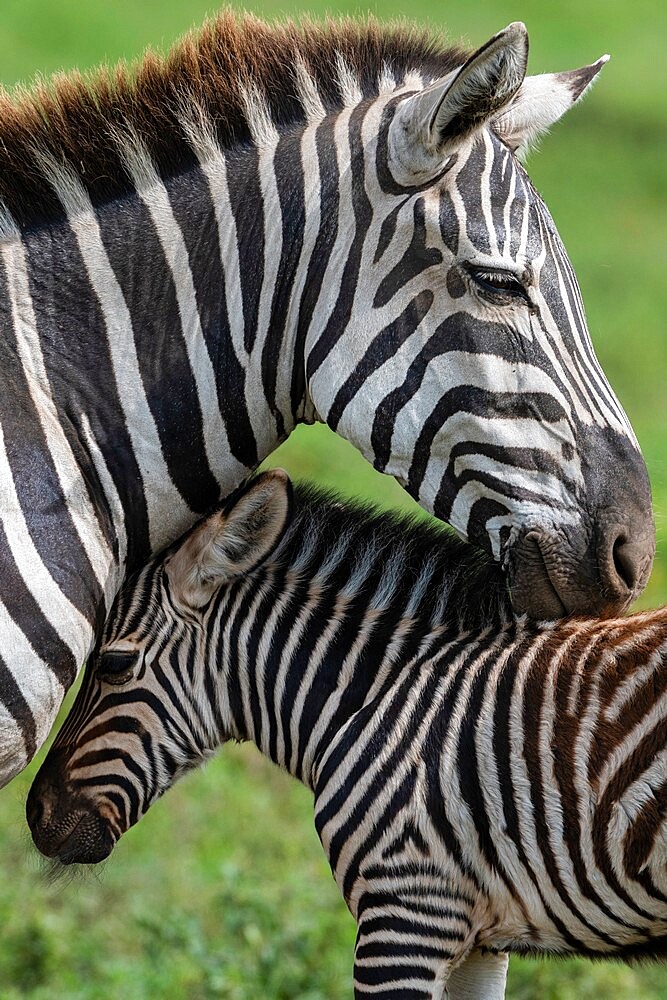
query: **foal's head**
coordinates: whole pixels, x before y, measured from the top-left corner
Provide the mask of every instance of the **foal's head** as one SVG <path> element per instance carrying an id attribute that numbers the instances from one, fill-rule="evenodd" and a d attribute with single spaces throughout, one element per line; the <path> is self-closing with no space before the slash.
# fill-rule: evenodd
<path id="1" fill-rule="evenodd" d="M 224 638 L 206 626 L 225 600 L 241 599 L 244 586 L 275 549 L 289 520 L 292 489 L 285 472 L 276 471 L 264 474 L 234 494 L 224 507 L 200 523 L 192 532 L 128 580 L 118 596 L 88 667 L 74 706 L 37 775 L 28 797 L 27 814 L 35 843 L 44 855 L 66 862 L 97 863 L 108 856 L 116 842 L 183 773 L 205 760 L 230 734 L 226 728 L 226 715 L 214 691 L 207 688 L 205 667 Z"/>

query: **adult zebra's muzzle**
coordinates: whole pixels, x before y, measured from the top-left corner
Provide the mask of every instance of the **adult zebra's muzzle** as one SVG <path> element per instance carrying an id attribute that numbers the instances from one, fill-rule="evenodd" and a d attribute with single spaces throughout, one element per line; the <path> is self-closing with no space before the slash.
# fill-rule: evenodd
<path id="1" fill-rule="evenodd" d="M 117 839 L 108 822 L 93 802 L 89 800 L 83 792 L 69 788 L 62 776 L 64 761 L 62 752 L 52 751 L 40 770 L 30 790 L 26 805 L 26 816 L 35 845 L 45 857 L 59 861 L 63 864 L 95 864 L 107 858 L 111 852 Z"/>
<path id="2" fill-rule="evenodd" d="M 617 612 L 624 610 L 641 588 L 640 581 L 642 577 L 639 561 L 616 540 L 607 541 L 601 545 L 602 554 L 598 557 L 593 546 L 588 545 L 583 553 L 573 548 L 569 553 L 558 534 L 538 529 L 526 531 L 514 545 L 508 560 L 510 589 L 514 609 L 517 613 L 544 620 L 558 618 L 571 613 L 596 615 L 608 609 Z M 599 570 L 599 581 L 593 578 Z"/>
<path id="3" fill-rule="evenodd" d="M 581 456 L 581 488 L 572 498 L 572 504 L 561 517 L 530 518 L 503 555 L 515 611 L 540 620 L 554 619 L 567 614 L 595 615 L 607 612 L 622 613 L 642 591 L 649 578 L 655 552 L 655 531 L 648 474 L 642 457 L 634 441 L 607 428 L 589 427 L 579 430 L 577 443 Z"/>

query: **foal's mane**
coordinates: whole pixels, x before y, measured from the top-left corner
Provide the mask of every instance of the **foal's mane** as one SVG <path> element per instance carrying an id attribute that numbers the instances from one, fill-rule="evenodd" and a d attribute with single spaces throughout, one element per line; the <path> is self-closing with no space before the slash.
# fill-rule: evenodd
<path id="1" fill-rule="evenodd" d="M 414 617 L 437 619 L 438 624 L 454 623 L 459 631 L 484 628 L 512 621 L 513 615 L 505 576 L 499 564 L 486 553 L 457 537 L 449 527 L 431 518 L 427 520 L 402 511 L 382 510 L 367 502 L 342 498 L 334 492 L 311 483 L 295 483 L 293 493 L 292 520 L 278 547 L 268 561 L 274 566 L 291 567 L 299 566 L 308 578 L 309 559 L 316 553 L 315 563 L 320 567 L 329 563 L 338 566 L 345 578 L 358 565 L 375 565 L 391 592 L 402 593 L 405 603 L 412 602 Z M 330 585 L 335 571 L 324 575 Z M 427 586 L 419 586 L 417 580 L 428 580 Z"/>
<path id="2" fill-rule="evenodd" d="M 164 57 L 149 51 L 137 64 L 102 68 L 87 76 L 77 72 L 56 75 L 28 89 L 0 93 L 0 197 L 19 224 L 25 227 L 61 212 L 52 191 L 36 163 L 36 148 L 73 165 L 97 204 L 131 189 L 111 134 L 130 128 L 141 138 L 163 177 L 173 175 L 190 167 L 194 159 L 177 118 L 177 109 L 190 101 L 203 110 L 214 125 L 222 149 L 251 142 L 243 101 L 243 88 L 256 88 L 265 99 L 277 129 L 284 132 L 306 121 L 300 100 L 295 67 L 301 63 L 316 83 L 324 109 L 332 111 L 342 106 L 338 67 L 342 58 L 353 74 L 364 97 L 378 94 L 378 78 L 387 67 L 399 82 L 411 70 L 420 70 L 427 79 L 443 75 L 464 61 L 467 54 L 424 31 L 405 24 L 381 25 L 372 18 L 359 21 L 350 19 L 269 25 L 252 16 L 225 10 L 195 33 L 188 34 Z"/>

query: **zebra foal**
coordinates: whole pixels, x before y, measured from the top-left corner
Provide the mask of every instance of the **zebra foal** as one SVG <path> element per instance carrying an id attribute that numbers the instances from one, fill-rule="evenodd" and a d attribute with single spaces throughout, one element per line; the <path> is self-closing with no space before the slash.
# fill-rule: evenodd
<path id="1" fill-rule="evenodd" d="M 392 998 L 503 997 L 507 951 L 661 959 L 667 940 L 667 615 L 664 610 L 622 618 L 581 618 L 541 624 L 514 617 L 498 565 L 439 530 L 341 504 L 310 490 L 292 489 L 284 472 L 262 475 L 126 584 L 118 598 L 76 701 L 31 789 L 26 814 L 40 851 L 65 862 L 98 862 L 173 782 L 228 739 L 249 740 L 314 791 L 317 830 L 339 887 L 358 924 L 354 995 Z"/>

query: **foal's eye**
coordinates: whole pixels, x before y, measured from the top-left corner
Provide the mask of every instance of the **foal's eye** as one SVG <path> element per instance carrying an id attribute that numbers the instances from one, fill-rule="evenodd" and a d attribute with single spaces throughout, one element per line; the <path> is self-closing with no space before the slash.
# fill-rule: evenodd
<path id="1" fill-rule="evenodd" d="M 523 284 L 511 271 L 493 268 L 486 268 L 469 264 L 466 269 L 473 281 L 482 292 L 490 293 L 496 300 L 500 297 L 509 300 L 522 300 L 529 303 L 528 294 Z"/>
<path id="2" fill-rule="evenodd" d="M 121 685 L 130 680 L 133 675 L 139 659 L 139 653 L 135 651 L 115 650 L 106 650 L 99 655 L 97 666 L 97 677 L 105 682 L 114 685 Z"/>

